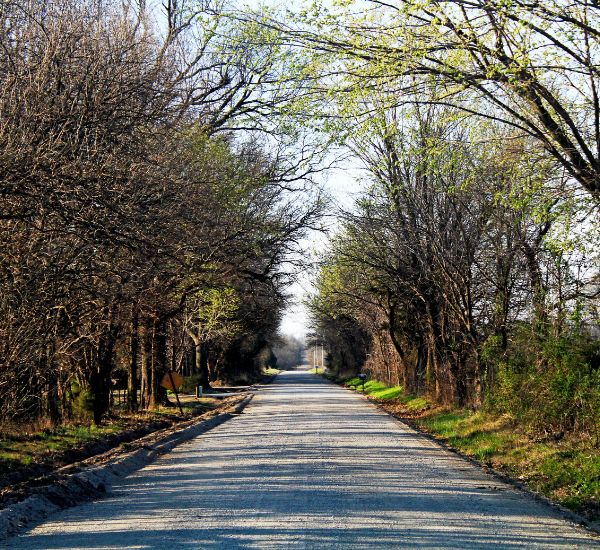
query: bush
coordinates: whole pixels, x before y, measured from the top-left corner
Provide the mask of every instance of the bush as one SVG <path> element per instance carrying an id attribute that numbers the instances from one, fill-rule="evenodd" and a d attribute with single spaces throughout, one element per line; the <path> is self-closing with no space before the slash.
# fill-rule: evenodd
<path id="1" fill-rule="evenodd" d="M 555 434 L 577 431 L 584 431 L 595 435 L 597 441 L 600 422 L 600 372 L 594 360 L 600 350 L 600 342 L 579 334 L 556 338 L 549 337 L 542 342 L 531 341 L 530 333 L 523 331 L 514 340 L 511 348 L 503 359 L 496 363 L 496 381 L 488 397 L 487 405 L 498 412 L 509 414 L 522 423 L 537 431 Z"/>
<path id="2" fill-rule="evenodd" d="M 192 376 L 184 377 L 183 383 L 179 389 L 180 393 L 191 393 L 195 394 L 197 386 L 200 385 L 201 375 L 194 375 Z"/>
<path id="3" fill-rule="evenodd" d="M 77 413 L 80 417 L 88 418 L 92 416 L 94 411 L 94 395 L 91 390 L 87 389 L 80 389 L 74 401 L 75 407 L 74 407 Z"/>

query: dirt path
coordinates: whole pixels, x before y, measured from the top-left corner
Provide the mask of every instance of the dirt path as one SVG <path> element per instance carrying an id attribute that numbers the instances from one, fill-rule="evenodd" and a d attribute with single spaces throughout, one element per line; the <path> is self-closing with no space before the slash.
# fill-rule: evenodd
<path id="1" fill-rule="evenodd" d="M 562 519 L 554 510 L 524 495 L 406 427 L 352 393 L 301 370 L 280 374 L 272 385 L 262 389 L 243 414 L 178 448 L 123 481 L 107 499 L 66 510 L 21 537 L 8 540 L 7 549 L 85 549 L 262 548 L 458 548 L 600 548 L 600 539 Z"/>

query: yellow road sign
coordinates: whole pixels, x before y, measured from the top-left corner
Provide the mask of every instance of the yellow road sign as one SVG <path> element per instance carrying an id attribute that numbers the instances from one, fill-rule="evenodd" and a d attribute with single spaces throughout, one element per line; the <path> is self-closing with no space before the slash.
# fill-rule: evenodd
<path id="1" fill-rule="evenodd" d="M 172 371 L 168 371 L 163 377 L 161 381 L 160 385 L 168 390 L 174 391 L 178 388 L 183 384 L 183 376 L 179 373 Z"/>

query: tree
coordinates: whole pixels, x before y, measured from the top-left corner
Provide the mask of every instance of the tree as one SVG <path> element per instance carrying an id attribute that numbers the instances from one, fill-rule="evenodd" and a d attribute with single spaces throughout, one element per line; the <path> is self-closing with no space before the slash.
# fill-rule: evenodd
<path id="1" fill-rule="evenodd" d="M 343 2 L 331 7 L 322 3 L 301 12 L 293 23 L 258 15 L 265 25 L 282 33 L 284 41 L 317 52 L 311 74 L 317 87 L 329 88 L 333 98 L 342 97 L 347 106 L 366 89 L 384 91 L 388 106 L 430 102 L 453 106 L 482 118 L 501 122 L 536 140 L 559 165 L 597 201 L 600 197 L 600 105 L 598 97 L 599 73 L 600 11 L 594 2 L 578 0 L 569 4 L 556 0 L 546 2 L 461 0 L 423 2 L 404 0 L 395 4 L 368 0 L 364 2 Z M 349 122 L 357 110 L 348 108 Z M 435 93 L 421 97 L 424 90 Z M 362 111 L 363 116 L 370 116 L 370 111 Z"/>
<path id="2" fill-rule="evenodd" d="M 304 363 L 305 345 L 303 339 L 290 335 L 281 335 L 273 348 L 273 352 L 276 358 L 276 366 L 281 369 L 290 369 L 302 364 Z"/>
<path id="3" fill-rule="evenodd" d="M 0 130 L 0 283 L 2 298 L 0 316 L 0 410 L 4 418 L 31 418 L 48 415 L 57 423 L 64 414 L 91 414 L 98 423 L 108 411 L 113 374 L 120 368 L 129 372 L 130 407 L 137 407 L 137 391 L 142 385 L 142 406 L 155 406 L 167 399 L 158 382 L 169 366 L 178 366 L 185 354 L 183 317 L 197 295 L 210 288 L 244 290 L 251 279 L 273 287 L 279 295 L 285 279 L 278 273 L 306 229 L 318 219 L 322 204 L 318 196 L 301 199 L 295 195 L 306 183 L 312 169 L 304 148 L 293 145 L 298 133 L 290 126 L 267 143 L 250 134 L 270 107 L 294 96 L 291 86 L 279 95 L 275 77 L 286 52 L 264 57 L 265 48 L 248 42 L 241 27 L 234 30 L 220 14 L 205 6 L 197 10 L 188 2 L 169 2 L 164 6 L 167 26 L 164 34 L 153 29 L 143 5 L 138 10 L 127 4 L 92 0 L 84 2 L 3 3 L 0 112 L 5 123 Z M 264 315 L 276 319 L 283 302 L 274 300 L 264 305 Z M 246 134 L 232 134 L 227 127 L 245 127 Z"/>

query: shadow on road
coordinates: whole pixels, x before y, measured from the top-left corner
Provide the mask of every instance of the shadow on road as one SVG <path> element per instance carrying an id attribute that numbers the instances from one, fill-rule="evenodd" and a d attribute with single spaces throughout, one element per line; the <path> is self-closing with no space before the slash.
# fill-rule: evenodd
<path id="1" fill-rule="evenodd" d="M 306 372 L 292 371 L 281 374 L 274 384 L 264 389 L 243 415 L 180 447 L 126 480 L 107 499 L 68 510 L 15 541 L 11 548 L 71 549 L 76 548 L 166 549 L 175 548 L 351 548 L 544 548 L 600 547 L 599 543 L 585 531 L 562 520 L 552 509 L 523 495 L 409 429 L 355 395 Z"/>

